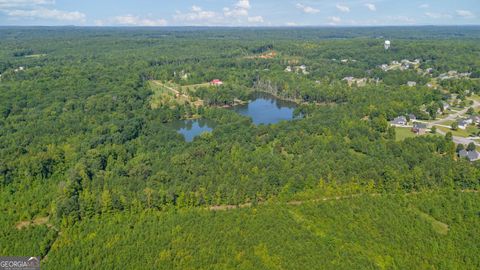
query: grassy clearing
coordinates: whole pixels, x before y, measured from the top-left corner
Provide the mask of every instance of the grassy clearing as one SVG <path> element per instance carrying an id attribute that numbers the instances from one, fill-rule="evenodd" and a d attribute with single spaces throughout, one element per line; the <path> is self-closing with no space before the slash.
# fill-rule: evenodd
<path id="1" fill-rule="evenodd" d="M 163 104 L 169 104 L 175 101 L 175 93 L 168 89 L 163 85 L 160 83 L 155 81 L 151 81 L 150 83 L 149 81 L 149 87 L 153 90 L 153 94 L 150 99 L 150 106 L 152 109 L 156 109 L 160 107 Z"/>
<path id="2" fill-rule="evenodd" d="M 25 58 L 38 58 L 43 57 L 48 55 L 46 54 L 34 54 L 32 55 L 25 55 Z"/>
<path id="3" fill-rule="evenodd" d="M 401 141 L 407 138 L 410 138 L 418 136 L 412 132 L 411 129 L 412 128 L 396 127 L 395 129 L 396 137 L 396 141 Z"/>
<path id="4" fill-rule="evenodd" d="M 403 127 L 397 127 L 395 128 L 396 134 L 396 141 L 401 141 L 407 138 L 411 138 L 421 136 L 439 136 L 438 134 L 426 133 L 428 134 L 422 135 L 417 135 L 411 131 L 411 128 Z"/>
<path id="5" fill-rule="evenodd" d="M 411 207 L 411 210 L 418 215 L 418 216 L 432 225 L 433 230 L 439 234 L 443 235 L 447 235 L 449 230 L 449 226 L 446 224 L 442 222 L 437 220 L 433 217 L 427 214 L 414 207 Z"/>
<path id="6" fill-rule="evenodd" d="M 442 122 L 441 123 L 441 124 L 446 126 L 450 126 L 456 121 L 450 120 Z"/>
<path id="7" fill-rule="evenodd" d="M 193 104 L 198 107 L 204 104 L 202 100 L 199 100 L 188 95 L 188 90 L 196 89 L 202 86 L 208 86 L 208 83 L 202 84 L 182 86 L 171 82 L 164 83 L 160 81 L 150 81 L 148 86 L 152 89 L 153 93 L 150 100 L 150 106 L 153 110 L 159 108 L 162 104 L 166 104 L 171 106 L 184 105 L 188 102 Z"/>
<path id="8" fill-rule="evenodd" d="M 468 98 L 468 99 L 473 100 L 479 102 L 480 102 L 480 96 L 478 95 L 473 95 L 469 97 Z"/>
<path id="9" fill-rule="evenodd" d="M 261 54 L 246 56 L 243 58 L 248 59 L 272 59 L 277 57 L 278 55 L 279 54 L 275 51 L 268 51 Z"/>
<path id="10" fill-rule="evenodd" d="M 465 130 L 460 129 L 456 130 L 452 130 L 449 128 L 442 127 L 440 126 L 436 126 L 438 129 L 444 132 L 452 132 L 453 137 L 454 136 L 461 137 L 468 137 L 473 134 L 477 134 L 480 130 L 476 127 L 472 126 L 467 127 L 467 129 Z"/>
<path id="11" fill-rule="evenodd" d="M 18 222 L 15 226 L 17 230 L 21 230 L 30 226 L 34 226 L 47 225 L 48 227 L 52 227 L 52 225 L 48 223 L 49 221 L 49 217 L 38 217 L 33 220 L 22 221 Z"/>
<path id="12" fill-rule="evenodd" d="M 181 90 L 186 92 L 187 91 L 196 91 L 198 88 L 203 87 L 209 87 L 210 85 L 210 83 L 203 83 L 201 84 L 197 84 L 189 85 L 179 86 Z"/>

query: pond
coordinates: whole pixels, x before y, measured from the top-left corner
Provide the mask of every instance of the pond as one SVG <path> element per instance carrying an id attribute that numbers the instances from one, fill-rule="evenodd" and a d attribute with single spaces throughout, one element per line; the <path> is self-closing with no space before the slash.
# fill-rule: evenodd
<path id="1" fill-rule="evenodd" d="M 236 106 L 231 109 L 240 114 L 246 116 L 251 117 L 253 122 L 255 125 L 264 124 L 275 124 L 281 121 L 289 121 L 295 119 L 294 112 L 295 108 L 297 107 L 296 103 L 282 100 L 275 97 L 271 95 L 261 93 L 257 93 L 248 104 Z"/>
<path id="2" fill-rule="evenodd" d="M 256 125 L 265 124 L 265 125 L 277 123 L 281 121 L 288 121 L 296 119 L 294 115 L 294 111 L 297 106 L 295 103 L 279 99 L 271 95 L 261 93 L 257 93 L 248 104 L 236 106 L 228 108 L 242 115 L 252 118 L 252 122 Z M 194 138 L 206 132 L 211 132 L 216 125 L 213 121 L 205 119 L 199 119 L 195 120 L 179 120 L 172 123 L 173 127 L 176 131 L 184 136 L 186 142 L 192 142 Z"/>
<path id="3" fill-rule="evenodd" d="M 178 133 L 182 134 L 184 137 L 186 142 L 192 142 L 194 138 L 202 134 L 202 133 L 209 132 L 213 131 L 214 126 L 215 126 L 213 122 L 206 119 L 198 119 L 196 120 L 179 120 L 172 123 L 174 129 L 176 129 Z"/>

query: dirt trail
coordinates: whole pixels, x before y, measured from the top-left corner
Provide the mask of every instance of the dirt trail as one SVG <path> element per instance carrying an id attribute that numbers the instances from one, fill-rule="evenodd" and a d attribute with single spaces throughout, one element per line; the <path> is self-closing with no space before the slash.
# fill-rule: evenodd
<path id="1" fill-rule="evenodd" d="M 175 95 L 184 97 L 185 98 L 190 98 L 190 97 L 184 94 L 180 93 L 180 91 L 178 91 L 178 90 L 158 81 L 153 81 L 154 84 L 155 82 L 155 84 L 165 88 L 173 92 Z"/>
<path id="2" fill-rule="evenodd" d="M 278 204 L 285 205 L 298 206 L 302 205 L 306 203 L 313 203 L 329 201 L 350 199 L 357 198 L 363 196 L 377 197 L 384 195 L 391 195 L 393 194 L 375 193 L 366 194 L 368 193 L 363 193 L 361 194 L 357 194 L 338 196 L 326 197 L 314 199 L 304 200 L 296 200 L 285 202 L 273 202 L 275 203 L 270 202 L 270 204 Z M 250 208 L 254 206 L 254 203 L 244 203 L 246 204 L 232 205 L 222 205 L 210 206 L 205 209 L 212 211 L 224 211 L 237 209 Z M 469 193 L 478 193 L 478 190 L 462 190 L 456 192 Z M 420 194 L 425 192 L 413 192 L 409 193 L 405 193 L 402 195 L 408 196 Z M 269 204 L 269 202 L 259 202 L 255 205 L 263 205 Z"/>
<path id="3" fill-rule="evenodd" d="M 45 225 L 50 228 L 54 226 L 53 225 L 49 223 L 49 217 L 38 217 L 33 220 L 21 221 L 19 222 L 15 225 L 16 229 L 20 230 L 24 228 L 26 228 L 30 226 L 34 226 Z"/>

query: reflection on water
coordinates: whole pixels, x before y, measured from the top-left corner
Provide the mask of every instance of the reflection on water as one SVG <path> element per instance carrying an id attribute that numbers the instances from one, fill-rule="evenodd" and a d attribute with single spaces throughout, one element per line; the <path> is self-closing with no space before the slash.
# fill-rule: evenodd
<path id="1" fill-rule="evenodd" d="M 248 104 L 232 107 L 231 109 L 240 114 L 246 116 L 251 117 L 254 124 L 258 125 L 261 124 L 274 124 L 283 121 L 295 120 L 294 111 L 297 105 L 292 102 L 284 101 L 267 94 L 261 94 L 259 93 L 254 96 Z M 206 119 L 198 119 L 196 120 L 179 120 L 172 123 L 174 129 L 184 136 L 186 142 L 191 142 L 198 136 L 205 132 L 211 132 L 215 126 L 214 122 Z"/>
<path id="2" fill-rule="evenodd" d="M 194 138 L 206 132 L 210 132 L 213 130 L 214 124 L 213 122 L 205 119 L 198 119 L 196 120 L 181 120 L 175 121 L 171 124 L 174 126 L 172 127 L 176 129 L 178 133 L 182 134 L 184 137 L 186 142 L 192 142 Z"/>
<path id="3" fill-rule="evenodd" d="M 274 124 L 285 120 L 289 121 L 295 119 L 294 115 L 294 111 L 297 105 L 295 103 L 278 99 L 273 96 L 266 94 L 262 94 L 260 93 L 255 95 L 251 102 L 245 105 L 237 106 L 231 108 L 238 113 L 245 116 L 251 117 L 254 124 L 258 125 L 261 124 Z"/>

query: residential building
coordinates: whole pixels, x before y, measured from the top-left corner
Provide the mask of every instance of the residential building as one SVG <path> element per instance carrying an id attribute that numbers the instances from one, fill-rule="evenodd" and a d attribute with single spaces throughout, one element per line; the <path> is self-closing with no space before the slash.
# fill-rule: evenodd
<path id="1" fill-rule="evenodd" d="M 405 116 L 400 116 L 396 118 L 394 118 L 394 120 L 392 122 L 393 126 L 394 125 L 404 126 L 407 125 L 407 120 Z"/>
<path id="2" fill-rule="evenodd" d="M 219 86 L 223 85 L 223 82 L 222 81 L 218 79 L 215 79 L 211 81 L 210 84 L 215 86 Z"/>
<path id="3" fill-rule="evenodd" d="M 443 101 L 442 103 L 443 109 L 443 111 L 445 111 L 449 109 L 450 107 L 450 106 L 447 102 Z"/>
<path id="4" fill-rule="evenodd" d="M 480 159 L 480 153 L 478 151 L 474 150 L 473 151 L 461 150 L 458 154 L 460 158 L 465 158 L 469 160 L 470 161 L 476 161 Z"/>
<path id="5" fill-rule="evenodd" d="M 426 134 L 427 130 L 427 125 L 423 123 L 419 123 L 417 122 L 413 124 L 412 132 L 418 135 L 422 135 Z"/>
<path id="6" fill-rule="evenodd" d="M 458 123 L 458 128 L 463 129 L 461 130 L 465 130 L 468 126 L 469 124 L 468 122 L 464 120 L 460 120 Z"/>

